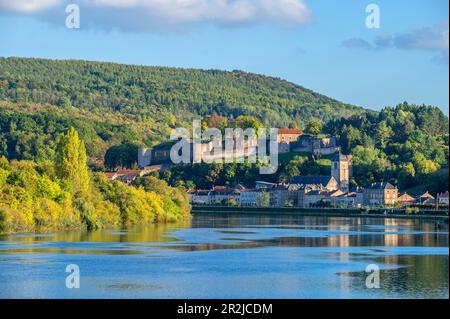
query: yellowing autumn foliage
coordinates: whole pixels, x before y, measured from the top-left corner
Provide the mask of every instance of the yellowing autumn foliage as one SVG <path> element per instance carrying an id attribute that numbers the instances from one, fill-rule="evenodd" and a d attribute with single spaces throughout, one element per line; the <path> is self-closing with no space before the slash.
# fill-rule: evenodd
<path id="1" fill-rule="evenodd" d="M 119 181 L 110 181 L 101 173 L 94 174 L 89 172 L 86 163 L 86 153 L 83 142 L 79 139 L 78 134 L 74 129 L 70 129 L 67 134 L 61 136 L 58 145 L 55 164 L 51 165 L 47 162 L 37 164 L 31 161 L 8 161 L 5 157 L 0 157 L 0 232 L 25 232 L 70 229 L 93 229 L 151 223 L 176 221 L 189 216 L 190 207 L 183 190 L 169 187 L 166 183 L 156 179 L 147 180 L 147 190 L 144 186 L 136 187 L 127 185 Z M 149 186 L 152 183 L 156 184 L 159 192 L 152 191 Z"/>

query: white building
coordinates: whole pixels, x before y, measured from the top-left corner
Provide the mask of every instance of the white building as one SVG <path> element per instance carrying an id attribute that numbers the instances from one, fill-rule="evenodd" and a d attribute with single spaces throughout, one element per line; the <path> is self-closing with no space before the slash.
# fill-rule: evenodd
<path id="1" fill-rule="evenodd" d="M 317 204 L 322 200 L 327 200 L 331 202 L 329 193 L 331 193 L 327 190 L 312 190 L 303 195 L 303 200 L 302 207 L 310 207 L 313 205 Z"/>
<path id="2" fill-rule="evenodd" d="M 334 197 L 332 197 L 332 202 L 334 207 L 358 207 L 362 206 L 363 202 L 363 198 L 362 193 L 352 192 L 347 192 L 349 193 L 344 193 Z"/>
<path id="3" fill-rule="evenodd" d="M 211 204 L 226 204 L 227 201 L 234 200 L 237 204 L 239 201 L 239 191 L 235 189 L 229 188 L 222 186 L 215 186 L 209 195 Z"/>
<path id="4" fill-rule="evenodd" d="M 211 201 L 210 190 L 195 190 L 189 192 L 190 202 L 191 204 L 206 205 L 211 204 Z"/>
<path id="5" fill-rule="evenodd" d="M 444 193 L 442 193 L 437 195 L 438 200 L 438 204 L 440 205 L 449 206 L 449 193 L 448 191 Z"/>
<path id="6" fill-rule="evenodd" d="M 255 189 L 243 189 L 239 190 L 239 200 L 238 202 L 240 206 L 258 206 L 261 200 L 262 194 L 262 192 Z"/>

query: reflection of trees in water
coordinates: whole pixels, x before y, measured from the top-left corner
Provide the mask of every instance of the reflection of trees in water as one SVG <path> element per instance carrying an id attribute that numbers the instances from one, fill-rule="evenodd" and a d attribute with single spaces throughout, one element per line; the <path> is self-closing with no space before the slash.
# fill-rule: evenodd
<path id="1" fill-rule="evenodd" d="M 135 226 L 118 230 L 79 231 L 62 232 L 50 234 L 38 235 L 40 234 L 20 235 L 5 235 L 0 238 L 0 240 L 18 242 L 18 245 L 26 245 L 35 243 L 56 242 L 97 242 L 101 243 L 110 242 L 162 242 L 175 241 L 176 239 L 170 237 L 170 232 L 175 229 L 182 228 L 188 228 L 192 225 L 190 220 L 186 220 L 170 224 L 153 224 L 141 226 Z"/>
<path id="2" fill-rule="evenodd" d="M 322 247 L 397 246 L 426 246 L 443 247 L 448 246 L 448 233 L 442 232 L 438 233 L 434 221 L 426 221 L 402 219 L 367 218 L 315 216 L 239 215 L 223 215 L 197 214 L 192 220 L 184 221 L 173 224 L 154 224 L 146 226 L 138 226 L 118 231 L 107 230 L 59 233 L 49 236 L 31 235 L 22 237 L 2 236 L 6 240 L 18 242 L 18 250 L 23 245 L 50 242 L 132 243 L 159 242 L 173 242 L 170 246 L 164 245 L 159 247 L 178 249 L 188 251 L 222 249 L 237 249 L 272 246 L 285 247 Z M 254 228 L 254 233 L 260 233 L 268 237 L 261 239 L 252 238 L 252 233 L 235 231 L 232 238 L 227 236 L 216 238 L 220 242 L 210 243 L 192 243 L 180 241 L 180 245 L 176 245 L 177 240 L 174 230 L 182 228 L 244 228 Z M 273 228 L 292 230 L 288 236 L 272 236 L 270 230 L 266 234 L 263 229 L 275 229 Z M 338 259 L 344 262 L 348 261 L 349 255 L 342 251 Z M 429 231 L 429 233 L 405 234 L 400 232 L 420 231 Z M 388 256 L 390 263 L 397 263 L 397 256 Z M 61 252 L 69 253 L 70 247 L 60 248 Z M 37 248 L 26 248 L 31 252 L 38 252 Z M 222 230 L 215 230 L 215 234 L 226 233 Z M 133 253 L 131 245 L 129 253 Z M 295 235 L 297 228 L 299 233 Z"/>
<path id="3" fill-rule="evenodd" d="M 448 246 L 448 234 L 442 232 L 438 234 L 435 222 L 412 219 L 368 218 L 313 216 L 286 216 L 268 215 L 258 216 L 221 214 L 217 216 L 208 215 L 195 215 L 192 225 L 196 228 L 204 228 L 213 227 L 222 228 L 259 227 L 269 226 L 273 228 L 282 228 L 317 231 L 334 231 L 338 234 L 330 234 L 324 233 L 322 237 L 299 237 L 281 238 L 266 240 L 267 244 L 294 246 L 318 246 L 339 247 L 362 246 Z M 402 232 L 413 232 L 422 231 L 430 233 L 410 234 L 402 234 Z M 339 235 L 339 231 L 344 232 Z M 348 234 L 345 232 L 354 232 Z"/>
<path id="4" fill-rule="evenodd" d="M 376 262 L 402 266 L 401 268 L 386 270 L 382 270 L 380 274 L 381 285 L 381 289 L 395 293 L 401 293 L 404 298 L 403 292 L 407 291 L 413 295 L 416 293 L 423 295 L 423 291 L 428 291 L 430 295 L 426 298 L 441 298 L 441 295 L 434 296 L 432 292 L 448 291 L 449 276 L 448 271 L 448 256 L 438 255 L 397 255 L 395 256 L 390 255 L 377 258 Z"/>

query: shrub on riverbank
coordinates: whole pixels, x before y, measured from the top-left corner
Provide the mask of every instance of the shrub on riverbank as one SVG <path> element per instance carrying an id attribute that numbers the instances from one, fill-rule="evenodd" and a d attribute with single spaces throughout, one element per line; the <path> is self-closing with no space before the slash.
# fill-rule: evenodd
<path id="1" fill-rule="evenodd" d="M 414 214 L 418 214 L 420 213 L 420 209 L 417 207 L 408 207 L 405 209 L 405 213 L 409 215 Z"/>
<path id="2" fill-rule="evenodd" d="M 187 199 L 181 191 L 167 186 L 162 187 L 157 179 L 148 181 L 161 186 L 152 188 L 161 190 L 155 193 L 150 186 L 146 188 L 129 186 L 119 181 L 110 182 L 103 174 L 92 174 L 87 170 L 84 143 L 78 138 L 78 134 L 74 129 L 70 129 L 68 133 L 60 137 L 55 164 L 49 162 L 37 163 L 29 161 L 8 161 L 5 157 L 0 158 L 0 232 L 24 232 L 82 228 L 93 229 L 126 225 L 175 221 L 189 216 L 190 207 Z"/>

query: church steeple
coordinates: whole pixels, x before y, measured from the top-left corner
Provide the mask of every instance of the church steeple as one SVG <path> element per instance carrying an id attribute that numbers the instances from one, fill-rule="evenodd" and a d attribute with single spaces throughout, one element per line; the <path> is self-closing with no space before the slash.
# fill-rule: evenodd
<path id="1" fill-rule="evenodd" d="M 352 176 L 352 155 L 344 155 L 340 153 L 334 156 L 332 160 L 331 174 L 338 182 L 342 191 L 349 191 L 349 183 Z"/>

